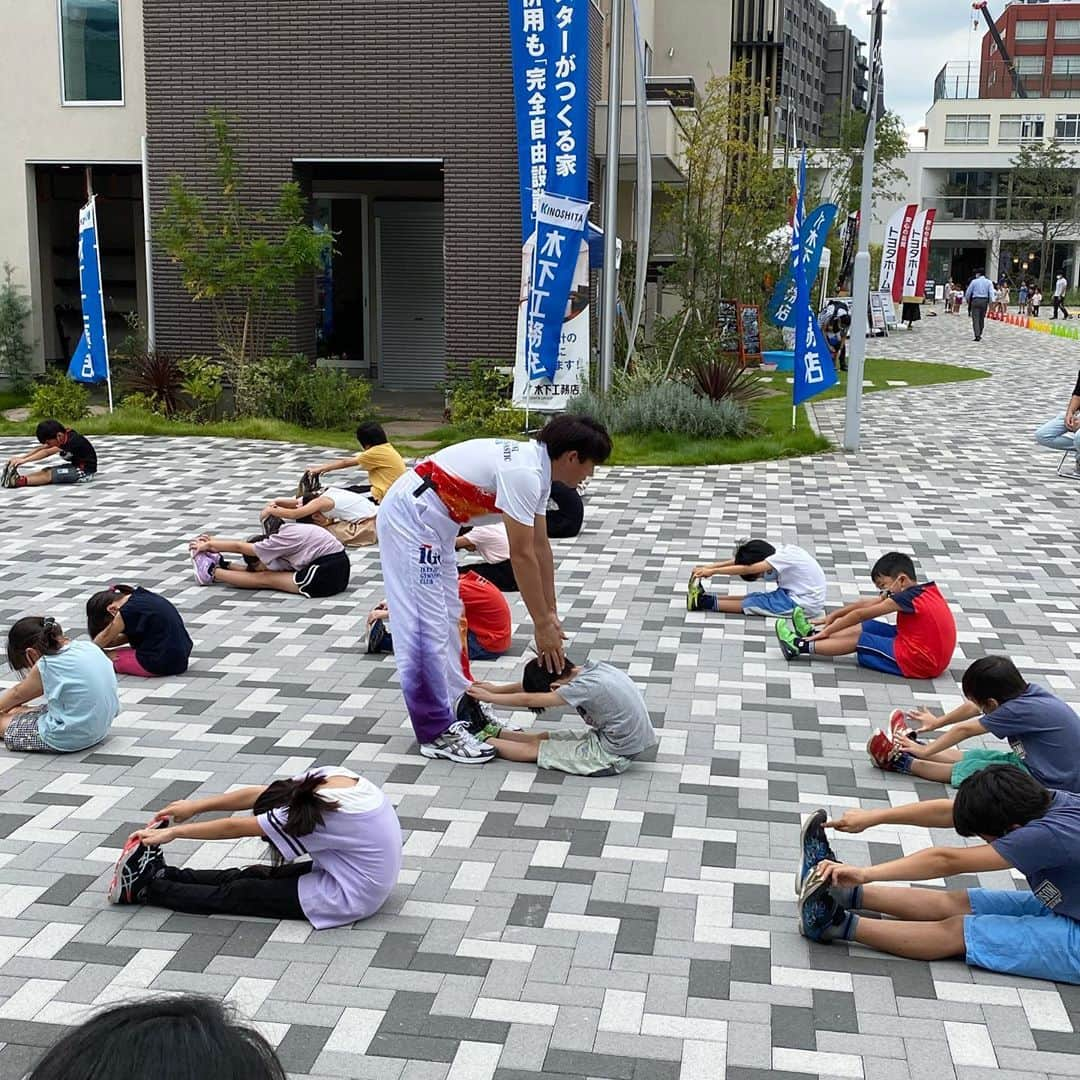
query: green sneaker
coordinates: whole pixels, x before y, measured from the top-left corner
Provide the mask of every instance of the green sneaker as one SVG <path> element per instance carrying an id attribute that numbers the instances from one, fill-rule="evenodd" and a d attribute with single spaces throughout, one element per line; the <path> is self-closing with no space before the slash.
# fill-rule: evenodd
<path id="1" fill-rule="evenodd" d="M 700 602 L 705 591 L 698 578 L 691 575 L 687 589 L 687 599 L 686 604 L 688 613 L 700 610 Z"/>
<path id="2" fill-rule="evenodd" d="M 482 742 L 492 738 L 497 738 L 501 735 L 503 728 L 500 724 L 493 722 L 488 722 L 479 732 L 475 733 L 475 738 Z"/>
<path id="3" fill-rule="evenodd" d="M 798 636 L 804 638 L 810 637 L 816 633 L 816 628 L 809 618 L 801 608 L 796 606 L 791 616 L 791 621 Z"/>
<path id="4" fill-rule="evenodd" d="M 783 619 L 777 619 L 775 626 L 776 635 L 785 658 L 790 661 L 798 658 L 801 651 L 799 647 L 801 640 L 790 621 Z"/>

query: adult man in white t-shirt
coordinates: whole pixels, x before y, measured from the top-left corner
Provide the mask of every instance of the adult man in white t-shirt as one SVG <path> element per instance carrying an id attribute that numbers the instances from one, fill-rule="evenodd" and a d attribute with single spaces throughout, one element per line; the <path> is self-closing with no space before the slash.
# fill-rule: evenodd
<path id="1" fill-rule="evenodd" d="M 380 505 L 377 528 L 387 602 L 394 615 L 395 653 L 406 705 L 423 756 L 480 764 L 494 757 L 492 748 L 473 737 L 468 728 L 468 663 L 460 628 L 461 610 L 454 544 L 461 524 L 505 522 L 514 572 L 532 621 L 537 652 L 550 671 L 561 671 L 565 662 L 554 582 L 554 565 L 546 528 L 547 505 L 552 479 L 576 487 L 610 456 L 612 442 L 603 426 L 585 416 L 560 415 L 549 422 L 533 442 L 492 439 L 475 439 L 439 451 L 396 480 Z"/>
<path id="2" fill-rule="evenodd" d="M 1068 282 L 1064 274 L 1059 272 L 1056 279 L 1052 297 L 1053 305 L 1053 310 L 1052 319 L 1056 319 L 1060 313 L 1065 319 L 1070 318 L 1070 314 L 1067 309 L 1065 299 L 1068 289 Z"/>

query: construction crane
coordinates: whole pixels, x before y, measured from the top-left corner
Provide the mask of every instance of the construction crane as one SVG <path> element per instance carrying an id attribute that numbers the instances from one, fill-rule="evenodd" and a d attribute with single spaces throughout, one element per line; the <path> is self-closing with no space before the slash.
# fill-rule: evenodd
<path id="1" fill-rule="evenodd" d="M 988 0 L 976 0 L 972 5 L 973 9 L 982 13 L 994 42 L 1000 54 L 1011 79 L 1017 98 L 1026 98 L 1027 94 L 1016 70 L 1015 64 L 1007 50 L 993 18 L 988 11 Z"/>

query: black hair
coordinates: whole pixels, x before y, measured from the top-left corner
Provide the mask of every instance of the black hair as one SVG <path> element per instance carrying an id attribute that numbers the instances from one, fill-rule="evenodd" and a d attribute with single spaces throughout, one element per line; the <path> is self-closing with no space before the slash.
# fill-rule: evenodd
<path id="1" fill-rule="evenodd" d="M 875 583 L 882 578 L 894 578 L 901 574 L 905 574 L 913 580 L 918 580 L 914 563 L 909 555 L 898 552 L 889 552 L 879 558 L 871 569 L 871 578 Z"/>
<path id="2" fill-rule="evenodd" d="M 366 422 L 359 425 L 356 430 L 356 439 L 363 449 L 379 445 L 387 444 L 389 440 L 382 426 L 374 422 Z"/>
<path id="3" fill-rule="evenodd" d="M 551 539 L 575 538 L 581 531 L 584 515 L 584 503 L 576 489 L 558 481 L 553 481 L 551 485 L 550 498 L 557 506 L 553 509 L 549 508 L 546 513 L 547 533 Z"/>
<path id="4" fill-rule="evenodd" d="M 65 425 L 54 419 L 48 419 L 40 421 L 36 428 L 36 438 L 39 443 L 44 444 L 50 440 L 56 438 L 66 431 Z"/>
<path id="5" fill-rule="evenodd" d="M 238 1023 L 220 1002 L 202 996 L 184 995 L 157 997 L 110 1007 L 69 1032 L 44 1055 L 29 1075 L 27 1080 L 111 1080 L 115 1077 L 152 1077 L 156 1080 L 284 1080 L 287 1076 L 272 1047 L 260 1033 Z"/>
<path id="6" fill-rule="evenodd" d="M 29 616 L 18 620 L 9 631 L 7 642 L 7 661 L 12 670 L 19 672 L 25 672 L 33 666 L 27 655 L 27 649 L 33 649 L 44 655 L 54 655 L 60 651 L 63 632 L 59 623 L 51 617 Z"/>
<path id="7" fill-rule="evenodd" d="M 560 673 L 549 672 L 540 659 L 532 659 L 525 666 L 522 677 L 522 690 L 526 693 L 546 693 L 551 692 L 553 682 L 565 680 L 571 676 L 575 665 L 570 659 L 566 658 L 564 667 Z M 531 709 L 536 715 L 540 715 L 544 712 L 543 708 Z"/>
<path id="8" fill-rule="evenodd" d="M 254 539 L 250 542 L 254 543 L 277 534 L 281 528 L 285 523 L 285 519 L 273 514 L 267 514 L 261 520 L 263 531 L 263 535 Z"/>
<path id="9" fill-rule="evenodd" d="M 734 554 L 734 561 L 740 565 L 751 565 L 766 560 L 776 552 L 775 547 L 766 541 L 758 539 L 752 539 L 740 543 L 736 548 Z M 760 573 L 750 575 L 740 575 L 742 580 L 752 582 L 760 579 Z"/>
<path id="10" fill-rule="evenodd" d="M 103 631 L 111 622 L 114 616 L 108 611 L 108 607 L 121 595 L 131 595 L 134 591 L 134 587 L 122 584 L 115 584 L 106 589 L 93 594 L 86 603 L 86 610 L 88 634 L 92 639 Z"/>
<path id="11" fill-rule="evenodd" d="M 987 656 L 974 661 L 966 670 L 962 678 L 962 691 L 968 700 L 980 704 L 993 699 L 1000 704 L 1019 696 L 1027 689 L 1028 683 L 1010 659 L 1002 656 Z"/>
<path id="12" fill-rule="evenodd" d="M 309 773 L 299 779 L 285 779 L 274 781 L 256 799 L 252 811 L 256 816 L 284 807 L 288 814 L 282 831 L 293 837 L 301 837 L 309 834 L 323 824 L 325 812 L 337 811 L 339 803 L 317 795 L 317 791 L 325 782 L 325 777 L 316 773 Z M 276 848 L 271 845 L 275 861 L 280 861 Z"/>
<path id="13" fill-rule="evenodd" d="M 580 460 L 602 465 L 612 453 L 611 439 L 605 427 L 591 416 L 563 413 L 551 419 L 537 435 L 535 439 L 547 447 L 549 458 L 554 461 L 568 453 L 576 451 Z"/>
<path id="14" fill-rule="evenodd" d="M 961 837 L 982 836 L 997 838 L 1005 836 L 1012 827 L 1024 825 L 1045 815 L 1052 802 L 1052 793 L 1045 788 L 1026 771 L 1014 765 L 994 765 L 978 771 L 960 784 L 953 805 L 953 823 L 956 831 Z"/>

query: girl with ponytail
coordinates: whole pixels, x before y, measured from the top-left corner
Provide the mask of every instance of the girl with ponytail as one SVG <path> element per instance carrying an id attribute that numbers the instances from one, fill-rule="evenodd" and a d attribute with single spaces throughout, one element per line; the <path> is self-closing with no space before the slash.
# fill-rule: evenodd
<path id="1" fill-rule="evenodd" d="M 287 919 L 306 919 L 317 929 L 342 926 L 371 916 L 384 904 L 397 882 L 402 860 L 402 836 L 396 813 L 381 789 L 346 768 L 324 767 L 266 786 L 246 787 L 223 795 L 175 802 L 161 809 L 147 827 L 132 834 L 122 852 L 109 891 L 110 903 L 144 903 L 193 914 L 226 914 Z M 175 840 L 234 840 L 258 836 L 270 845 L 272 863 L 222 870 L 183 869 L 166 863 L 160 847 Z M 192 818 L 206 813 L 251 810 L 253 814 L 187 824 Z"/>
<path id="2" fill-rule="evenodd" d="M 27 752 L 75 752 L 90 748 L 104 739 L 119 711 L 116 676 L 111 663 L 93 643 L 68 640 L 58 622 L 51 617 L 27 616 L 15 622 L 7 637 L 7 658 L 10 668 L 21 676 L 19 683 L 0 694 L 0 731 L 8 750 Z M 32 706 L 27 704 L 44 696 L 44 705 Z"/>
<path id="3" fill-rule="evenodd" d="M 180 614 L 173 604 L 165 598 L 147 589 L 121 584 L 115 584 L 90 596 L 86 606 L 88 632 L 93 641 L 110 656 L 117 673 L 146 677 L 174 676 L 186 672 L 193 645 Z"/>

